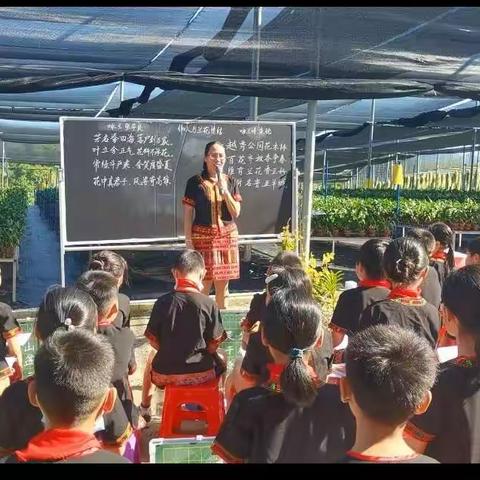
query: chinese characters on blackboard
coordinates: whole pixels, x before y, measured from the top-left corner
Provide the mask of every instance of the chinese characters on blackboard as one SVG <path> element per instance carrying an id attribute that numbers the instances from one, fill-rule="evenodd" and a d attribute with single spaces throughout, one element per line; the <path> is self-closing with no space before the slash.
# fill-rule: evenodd
<path id="1" fill-rule="evenodd" d="M 159 187 L 163 189 L 171 188 L 174 181 L 175 163 L 173 152 L 173 141 L 166 135 L 157 135 L 147 134 L 141 123 L 108 123 L 103 132 L 98 131 L 93 134 L 91 151 L 94 155 L 92 162 L 93 172 L 92 182 L 95 187 L 106 189 L 113 189 L 125 187 Z M 272 134 L 271 128 L 257 125 L 249 127 L 239 127 L 239 133 L 246 140 L 235 138 L 223 138 L 223 127 L 213 124 L 178 124 L 177 131 L 183 134 L 203 134 L 207 137 L 222 140 L 225 146 L 226 156 L 225 173 L 237 179 L 239 187 L 261 189 L 270 188 L 274 189 L 284 187 L 286 180 L 286 176 L 290 168 L 289 150 L 286 143 L 267 140 Z"/>

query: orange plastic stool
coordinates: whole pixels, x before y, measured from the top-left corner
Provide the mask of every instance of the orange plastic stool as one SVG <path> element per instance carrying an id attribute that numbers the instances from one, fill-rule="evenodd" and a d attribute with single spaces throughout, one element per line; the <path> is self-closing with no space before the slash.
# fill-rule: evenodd
<path id="1" fill-rule="evenodd" d="M 225 415 L 224 400 L 223 394 L 219 388 L 218 378 L 204 384 L 179 386 L 175 385 L 166 385 L 165 392 L 162 415 L 162 419 L 159 432 L 160 437 L 164 438 L 196 436 L 193 434 L 180 433 L 180 425 L 183 420 L 201 420 L 207 422 L 207 429 L 204 436 L 215 436 L 218 432 L 221 424 Z M 195 404 L 201 407 L 203 411 L 195 411 L 187 410 L 182 406 L 185 404 Z"/>

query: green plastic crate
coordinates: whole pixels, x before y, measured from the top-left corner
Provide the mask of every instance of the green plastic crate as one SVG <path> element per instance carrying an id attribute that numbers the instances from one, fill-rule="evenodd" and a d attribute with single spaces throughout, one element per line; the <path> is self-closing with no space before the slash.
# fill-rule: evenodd
<path id="1" fill-rule="evenodd" d="M 38 342 L 34 334 L 34 329 L 35 321 L 30 319 L 31 320 L 19 320 L 20 325 L 23 333 L 32 333 L 27 343 L 22 346 L 23 362 L 23 374 L 24 378 L 25 378 L 34 374 L 34 360 L 35 354 L 38 348 Z"/>
<path id="2" fill-rule="evenodd" d="M 223 463 L 222 460 L 211 451 L 211 446 L 215 437 L 208 437 L 198 436 L 194 438 L 184 438 L 166 439 L 162 438 L 152 439 L 149 444 L 149 459 L 150 463 L 162 464 L 167 463 L 199 464 L 218 463 Z"/>
<path id="3" fill-rule="evenodd" d="M 228 373 L 232 370 L 236 358 L 241 347 L 242 332 L 240 326 L 240 320 L 246 316 L 247 310 L 236 310 L 234 311 L 222 311 L 221 314 L 224 327 L 228 335 L 228 339 L 221 344 L 220 348 L 226 351 L 227 358 Z"/>

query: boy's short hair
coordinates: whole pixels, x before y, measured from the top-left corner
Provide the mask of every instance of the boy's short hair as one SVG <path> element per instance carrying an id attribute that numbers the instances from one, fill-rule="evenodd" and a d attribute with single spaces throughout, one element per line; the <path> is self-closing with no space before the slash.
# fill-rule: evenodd
<path id="1" fill-rule="evenodd" d="M 179 272 L 183 275 L 187 275 L 191 273 L 199 273 L 205 269 L 205 265 L 204 260 L 202 256 L 197 250 L 187 249 L 178 255 L 174 263 L 173 268 Z"/>
<path id="2" fill-rule="evenodd" d="M 427 392 L 432 388 L 436 378 L 438 361 L 434 351 L 426 340 L 414 332 L 396 325 L 374 325 L 353 335 L 350 339 L 345 353 L 346 375 L 357 404 L 367 417 L 387 425 L 399 425 L 408 420 L 423 401 Z"/>
<path id="3" fill-rule="evenodd" d="M 117 279 L 110 273 L 98 270 L 89 270 L 80 276 L 77 281 L 77 286 L 88 293 L 92 298 L 97 306 L 99 316 L 105 316 L 108 312 L 108 310 L 114 301 L 118 296 L 118 292 Z"/>
<path id="4" fill-rule="evenodd" d="M 468 243 L 466 249 L 471 255 L 476 254 L 480 255 L 480 237 L 477 237 L 469 242 Z"/>
<path id="5" fill-rule="evenodd" d="M 378 239 L 369 239 L 360 247 L 359 256 L 357 262 L 362 265 L 369 280 L 381 280 L 385 279 L 385 273 L 383 267 L 383 258 L 385 250 L 389 243 L 389 241 Z"/>
<path id="6" fill-rule="evenodd" d="M 110 385 L 115 360 L 113 348 L 105 337 L 97 335 L 82 329 L 67 331 L 57 330 L 45 341 L 36 354 L 34 362 L 36 387 L 38 400 L 48 417 L 60 423 L 73 426 L 81 422 L 95 411 L 98 407 Z"/>
<path id="7" fill-rule="evenodd" d="M 423 244 L 428 254 L 431 255 L 435 249 L 436 241 L 434 236 L 429 230 L 415 227 L 407 230 L 405 236 L 408 237 L 413 238 L 419 241 Z"/>

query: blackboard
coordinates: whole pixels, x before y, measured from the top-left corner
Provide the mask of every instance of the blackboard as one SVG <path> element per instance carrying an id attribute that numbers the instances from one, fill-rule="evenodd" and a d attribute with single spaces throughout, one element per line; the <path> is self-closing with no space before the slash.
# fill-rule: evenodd
<path id="1" fill-rule="evenodd" d="M 224 172 L 239 180 L 242 199 L 242 212 L 237 222 L 240 235 L 277 235 L 292 216 L 292 144 L 294 137 L 294 124 L 266 122 L 186 121 L 142 119 L 93 119 L 61 117 L 62 168 L 64 172 L 64 189 L 60 191 L 65 212 L 65 244 L 79 242 L 138 241 L 178 239 L 183 236 L 183 213 L 182 200 L 188 178 L 202 171 L 204 145 L 213 140 L 222 141 L 226 150 L 226 162 Z"/>

